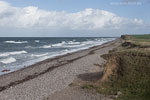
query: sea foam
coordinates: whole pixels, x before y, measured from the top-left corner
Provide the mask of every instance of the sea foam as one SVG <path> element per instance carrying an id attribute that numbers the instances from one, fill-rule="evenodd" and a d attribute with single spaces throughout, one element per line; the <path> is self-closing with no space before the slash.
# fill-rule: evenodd
<path id="1" fill-rule="evenodd" d="M 27 52 L 23 50 L 24 51 L 20 51 L 8 52 L 0 53 L 0 57 L 5 57 L 11 55 L 16 55 L 20 54 L 27 53 Z"/>
<path id="2" fill-rule="evenodd" d="M 12 43 L 17 44 L 28 43 L 28 41 L 6 41 L 3 43 Z"/>
<path id="3" fill-rule="evenodd" d="M 33 54 L 30 56 L 35 57 L 40 57 L 48 55 L 48 53 L 43 53 L 45 54 L 39 54 L 37 55 Z"/>
<path id="4" fill-rule="evenodd" d="M 2 59 L 0 61 L 0 62 L 4 64 L 8 64 L 16 61 L 16 59 L 12 57 L 4 59 Z"/>
<path id="5" fill-rule="evenodd" d="M 41 42 L 39 40 L 35 40 L 35 42 Z"/>
<path id="6" fill-rule="evenodd" d="M 51 46 L 53 45 L 45 45 L 38 48 L 45 48 L 43 49 L 49 48 L 53 47 Z"/>

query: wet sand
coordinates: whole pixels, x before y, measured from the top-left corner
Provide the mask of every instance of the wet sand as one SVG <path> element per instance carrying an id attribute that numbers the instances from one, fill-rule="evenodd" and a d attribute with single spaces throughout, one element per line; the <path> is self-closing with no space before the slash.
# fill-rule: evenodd
<path id="1" fill-rule="evenodd" d="M 99 65 L 104 64 L 105 60 L 99 56 L 108 53 L 110 49 L 111 50 L 116 47 L 115 42 L 116 44 L 119 40 L 120 39 L 116 39 L 116 40 L 97 46 L 84 50 L 73 53 L 68 54 L 50 59 L 45 60 L 17 71 L 8 74 L 2 75 L 0 77 L 0 100 L 43 100 L 48 97 L 50 97 L 56 92 L 61 91 L 66 88 L 67 88 L 69 84 L 73 82 L 73 81 L 77 76 L 82 74 L 89 73 L 89 71 L 93 71 L 94 65 L 99 64 Z M 99 70 L 103 71 L 103 67 Z"/>

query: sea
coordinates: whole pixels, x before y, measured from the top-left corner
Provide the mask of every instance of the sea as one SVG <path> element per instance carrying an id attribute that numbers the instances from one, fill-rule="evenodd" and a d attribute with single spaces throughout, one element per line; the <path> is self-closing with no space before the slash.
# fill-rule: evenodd
<path id="1" fill-rule="evenodd" d="M 94 46 L 103 44 L 109 41 L 111 41 L 115 39 L 116 38 L 104 37 L 0 37 L 0 75 L 12 72 L 20 69 L 33 64 L 40 61 L 57 56 L 62 55 L 69 53 L 75 52 L 81 50 L 87 49 Z"/>

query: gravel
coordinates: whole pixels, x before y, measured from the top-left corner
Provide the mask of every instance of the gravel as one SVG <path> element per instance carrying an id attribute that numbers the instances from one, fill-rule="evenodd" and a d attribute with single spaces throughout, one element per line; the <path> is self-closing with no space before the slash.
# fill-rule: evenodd
<path id="1" fill-rule="evenodd" d="M 100 46 L 97 46 L 93 48 L 66 55 L 67 56 L 59 57 L 55 57 L 58 59 L 49 59 L 34 65 L 18 71 L 2 76 L 0 76 L 0 87 L 7 87 L 1 91 L 0 94 L 0 100 L 43 100 L 48 97 L 50 100 L 98 100 L 96 94 L 96 96 L 92 95 L 89 93 L 81 93 L 83 92 L 79 93 L 83 95 L 78 96 L 78 93 L 76 96 L 72 95 L 71 94 L 69 98 L 75 98 L 73 99 L 65 99 L 62 93 L 62 95 L 60 95 L 60 99 L 55 99 L 55 96 L 52 96 L 52 99 L 50 99 L 50 94 L 51 95 L 67 88 L 69 84 L 73 82 L 77 75 L 86 73 L 90 70 L 92 70 L 93 65 L 96 64 L 101 64 L 105 61 L 99 56 L 106 53 L 107 52 L 117 46 L 111 44 L 117 41 L 110 42 Z M 29 79 L 23 80 L 23 79 L 27 77 L 29 75 L 35 75 L 35 76 Z M 55 67 L 53 69 L 49 70 L 47 69 L 50 68 Z M 19 82 L 16 84 L 11 84 L 11 83 Z M 95 52 L 90 54 L 91 50 L 93 52 Z M 79 99 L 76 99 L 76 97 L 79 97 Z M 108 100 L 106 99 L 101 99 L 104 100 Z M 19 81 L 19 80 L 21 80 L 23 81 Z M 77 93 L 76 90 L 75 93 Z"/>

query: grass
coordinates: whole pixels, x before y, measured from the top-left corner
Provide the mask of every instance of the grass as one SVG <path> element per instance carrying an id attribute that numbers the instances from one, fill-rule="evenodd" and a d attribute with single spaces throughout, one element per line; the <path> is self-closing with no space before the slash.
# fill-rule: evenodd
<path id="1" fill-rule="evenodd" d="M 106 59 L 109 60 L 110 60 L 115 57 L 116 62 L 115 63 L 117 62 L 115 71 L 114 69 L 113 72 L 114 73 L 110 76 L 109 76 L 108 80 L 102 83 L 100 82 L 98 85 L 94 86 L 90 84 L 88 87 L 87 83 L 84 87 L 85 88 L 89 88 L 89 89 L 93 88 L 94 89 L 98 92 L 104 94 L 110 95 L 114 95 L 118 93 L 116 92 L 121 92 L 122 94 L 115 100 L 150 100 L 150 50 L 148 46 L 147 48 L 147 44 L 149 44 L 150 36 L 150 35 L 133 35 L 129 36 L 125 36 L 123 43 L 128 41 L 129 42 L 132 44 L 133 43 L 137 43 L 138 40 L 138 46 L 135 47 L 135 46 L 129 44 L 125 46 L 121 46 L 113 50 L 108 54 L 102 56 Z M 145 46 L 146 44 L 146 47 L 145 48 L 141 48 L 141 47 Z M 106 66 L 107 68 L 112 67 L 110 66 Z"/>
<path id="2" fill-rule="evenodd" d="M 144 35 L 132 35 L 128 36 L 130 35 L 126 36 L 125 35 L 125 40 L 128 42 L 130 42 L 137 45 L 144 46 L 150 46 L 150 34 L 146 34 Z"/>
<path id="3" fill-rule="evenodd" d="M 131 37 L 135 39 L 143 39 L 141 40 L 146 39 L 150 39 L 150 34 L 147 34 L 143 35 L 132 35 L 128 36 Z"/>
<path id="4" fill-rule="evenodd" d="M 85 89 L 96 89 L 99 88 L 95 85 L 89 84 L 85 84 L 80 88 Z"/>

